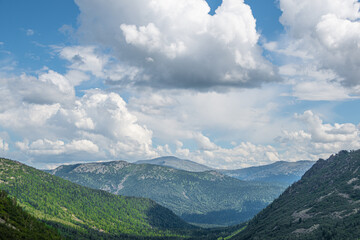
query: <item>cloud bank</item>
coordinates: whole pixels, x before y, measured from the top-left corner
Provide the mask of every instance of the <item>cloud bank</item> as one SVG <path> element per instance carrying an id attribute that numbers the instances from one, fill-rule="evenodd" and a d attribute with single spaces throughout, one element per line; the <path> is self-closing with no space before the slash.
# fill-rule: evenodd
<path id="1" fill-rule="evenodd" d="M 78 33 L 89 41 L 106 47 L 110 47 L 121 64 L 137 69 L 137 74 L 130 79 L 123 75 L 118 78 L 107 79 L 109 84 L 122 85 L 148 86 L 155 88 L 190 89 L 203 90 L 226 89 L 230 87 L 258 87 L 263 83 L 276 81 L 280 80 L 275 67 L 262 56 L 262 50 L 258 45 L 259 35 L 256 31 L 256 22 L 252 14 L 250 7 L 240 0 L 224 0 L 214 16 L 209 15 L 210 8 L 204 0 L 193 1 L 189 0 L 181 1 L 171 0 L 149 1 L 142 0 L 126 1 L 91 1 L 75 0 L 81 11 L 79 18 L 80 26 Z"/>
<path id="2" fill-rule="evenodd" d="M 242 0 L 224 0 L 214 16 L 208 15 L 210 9 L 205 0 L 150 0 L 118 1 L 76 0 L 80 13 L 78 19 L 79 29 L 74 29 L 69 25 L 64 25 L 58 30 L 78 41 L 73 45 L 50 46 L 52 57 L 63 64 L 59 69 L 22 70 L 6 49 L 8 44 L 0 42 L 0 46 L 10 57 L 0 60 L 0 152 L 4 155 L 31 162 L 38 167 L 52 167 L 64 163 L 103 160 L 132 160 L 145 159 L 165 155 L 175 155 L 219 168 L 237 168 L 269 163 L 280 160 L 292 160 L 325 158 L 338 150 L 360 148 L 359 128 L 354 121 L 339 123 L 321 114 L 335 112 L 334 102 L 356 101 L 360 92 L 360 52 L 359 2 L 354 0 L 279 0 L 282 15 L 280 19 L 286 30 L 275 42 L 267 42 L 256 30 L 256 21 L 249 6 Z M 41 33 L 36 30 L 27 39 L 39 37 Z"/>
<path id="3" fill-rule="evenodd" d="M 306 0 L 301 2 L 293 0 L 280 0 L 280 7 L 283 13 L 279 21 L 285 26 L 286 32 L 283 42 L 274 43 L 277 47 L 277 51 L 286 55 L 300 58 L 300 65 L 308 64 L 317 67 L 318 71 L 328 70 L 332 71 L 336 75 L 326 83 L 331 85 L 331 81 L 335 81 L 342 84 L 345 87 L 352 87 L 360 85 L 360 46 L 360 3 L 356 0 Z"/>

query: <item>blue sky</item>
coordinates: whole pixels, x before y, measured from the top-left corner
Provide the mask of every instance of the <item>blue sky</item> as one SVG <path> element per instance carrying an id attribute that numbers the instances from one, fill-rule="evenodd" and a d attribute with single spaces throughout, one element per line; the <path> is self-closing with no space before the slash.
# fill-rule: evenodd
<path id="1" fill-rule="evenodd" d="M 360 25 L 359 2 L 354 0 L 305 0 L 300 7 L 291 0 L 243 0 L 144 1 L 105 1 L 101 3 L 94 0 L 32 1 L 0 1 L 0 92 L 3 97 L 0 103 L 0 154 L 40 168 L 50 168 L 66 163 L 120 159 L 130 161 L 166 155 L 172 155 L 193 160 L 213 167 L 234 168 L 265 164 L 280 160 L 291 161 L 324 158 L 342 149 L 360 149 L 358 110 L 360 87 Z"/>

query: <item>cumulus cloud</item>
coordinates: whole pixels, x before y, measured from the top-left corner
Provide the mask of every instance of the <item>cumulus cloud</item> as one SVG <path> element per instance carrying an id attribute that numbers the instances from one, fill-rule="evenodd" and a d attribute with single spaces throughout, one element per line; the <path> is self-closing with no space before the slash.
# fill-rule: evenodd
<path id="1" fill-rule="evenodd" d="M 98 77 L 103 77 L 103 71 L 104 67 L 109 61 L 108 57 L 104 55 L 95 53 L 96 48 L 93 46 L 73 46 L 69 47 L 65 47 L 60 50 L 60 57 L 61 57 L 69 61 L 71 64 L 68 68 L 78 70 L 85 72 L 89 72 Z"/>
<path id="2" fill-rule="evenodd" d="M 86 70 L 72 69 L 63 75 L 50 70 L 40 71 L 37 76 L 31 76 L 24 74 L 17 76 L 5 77 L 0 79 L 3 84 L 0 90 L 3 95 L 1 100 L 4 104 L 0 106 L 0 126 L 7 132 L 11 132 L 23 138 L 16 142 L 14 146 L 29 158 L 34 157 L 38 158 L 37 163 L 39 167 L 46 162 L 50 164 L 59 162 L 75 160 L 79 161 L 107 159 L 134 159 L 154 157 L 169 151 L 169 146 L 159 146 L 153 147 L 152 140 L 152 131 L 148 130 L 146 126 L 138 124 L 136 117 L 128 111 L 126 102 L 117 93 L 105 92 L 99 89 L 87 90 L 82 97 L 75 96 L 74 86 L 78 84 L 68 79 L 75 76 L 82 76 L 86 79 Z M 8 150 L 9 145 L 1 138 L 1 150 Z"/>
<path id="3" fill-rule="evenodd" d="M 106 93 L 95 90 L 86 93 L 83 97 L 79 99 L 70 107 L 57 105 L 56 106 L 46 106 L 33 105 L 29 107 L 30 111 L 36 107 L 35 113 L 29 112 L 28 119 L 23 119 L 6 124 L 5 126 L 16 131 L 21 131 L 22 136 L 26 137 L 25 142 L 18 142 L 17 145 L 20 150 L 26 150 L 28 154 L 43 155 L 51 155 L 68 154 L 81 151 L 98 155 L 109 159 L 118 158 L 123 159 L 157 156 L 156 150 L 152 147 L 152 132 L 145 127 L 137 124 L 137 119 L 127 110 L 125 101 L 118 94 L 112 93 Z M 10 118 L 17 119 L 17 112 L 11 111 L 0 114 L 0 122 L 3 124 L 5 120 Z M 41 114 L 40 107 L 46 109 L 47 116 Z M 32 129 L 28 130 L 28 135 L 24 129 L 29 126 L 33 125 Z M 41 135 L 34 130 L 41 129 Z M 39 135 L 46 138 L 37 139 Z M 53 107 L 53 111 L 49 111 L 49 107 Z M 24 113 L 24 108 L 18 110 Z M 31 119 L 32 116 L 36 116 L 36 119 Z M 23 118 L 27 114 L 22 114 Z"/>
<path id="4" fill-rule="evenodd" d="M 212 142 L 207 138 L 200 133 L 196 133 L 203 138 L 201 139 L 206 139 L 206 145 L 211 147 L 203 148 L 199 148 L 198 150 L 192 151 L 186 148 L 183 148 L 182 142 L 178 142 L 177 146 L 176 153 L 179 157 L 189 158 L 199 163 L 205 164 L 212 167 L 217 168 L 223 168 L 234 169 L 247 167 L 257 165 L 262 165 L 271 163 L 280 160 L 280 155 L 275 148 L 269 145 L 258 145 L 248 142 L 243 142 L 231 148 L 225 148 L 218 146 Z"/>
<path id="5" fill-rule="evenodd" d="M 360 3 L 356 0 L 307 0 L 299 2 L 292 0 L 280 0 L 280 7 L 283 13 L 279 21 L 285 26 L 287 33 L 287 39 L 281 45 L 283 46 L 277 46 L 277 50 L 288 55 L 297 56 L 311 65 L 316 66 L 319 70 L 324 69 L 332 70 L 337 75 L 334 79 L 346 87 L 359 85 L 360 63 L 360 11 Z M 267 46 L 275 48 L 275 46 Z"/>
<path id="6" fill-rule="evenodd" d="M 322 119 L 311 111 L 309 110 L 301 114 L 296 114 L 295 118 L 305 124 L 307 130 L 291 131 L 293 132 L 284 131 L 282 136 L 279 136 L 276 140 L 284 146 L 286 150 L 282 157 L 291 159 L 301 156 L 305 159 L 311 159 L 315 160 L 321 157 L 325 158 L 334 153 L 344 149 L 351 150 L 360 148 L 360 131 L 358 127 L 351 123 L 346 123 L 342 124 L 338 123 L 332 124 L 323 123 Z"/>
<path id="7" fill-rule="evenodd" d="M 129 2 L 125 1 L 109 1 L 104 2 L 76 0 L 81 12 L 79 17 L 80 27 L 78 31 L 88 42 L 99 43 L 104 46 L 110 47 L 120 63 L 119 66 L 129 66 L 133 68 L 131 81 L 123 75 L 108 80 L 108 84 L 132 84 L 138 86 L 149 86 L 159 88 L 214 89 L 232 87 L 254 87 L 259 86 L 263 83 L 279 80 L 276 69 L 262 57 L 261 49 L 258 45 L 259 35 L 256 31 L 256 23 L 249 6 L 242 1 L 234 0 L 225 0 L 213 16 L 208 15 L 210 9 L 205 0 L 188 1 L 165 0 L 159 1 L 150 1 L 138 0 Z"/>
<path id="8" fill-rule="evenodd" d="M 48 71 L 43 71 L 37 76 L 28 75 L 24 73 L 19 76 L 14 76 L 7 78 L 1 78 L 0 81 L 5 87 L 0 90 L 4 92 L 9 99 L 7 98 L 8 104 L 10 104 L 17 100 L 16 99 L 24 102 L 42 104 L 68 103 L 74 100 L 75 94 L 74 85 L 70 83 L 68 79 L 62 75 L 52 70 L 46 70 Z M 8 106 L 7 104 L 3 107 Z M 8 100 L 12 99 L 10 102 Z"/>
<path id="9" fill-rule="evenodd" d="M 195 134 L 201 132 L 206 134 L 216 132 L 217 138 L 230 143 L 232 141 L 242 142 L 244 138 L 251 142 L 255 142 L 263 144 L 271 142 L 278 134 L 284 121 L 277 118 L 277 112 L 280 104 L 284 103 L 284 98 L 280 96 L 281 89 L 274 87 L 269 87 L 265 89 L 249 89 L 245 91 L 240 90 L 227 92 L 226 94 L 214 92 L 209 92 L 193 93 L 186 91 L 167 91 L 147 92 L 140 94 L 134 94 L 129 100 L 128 106 L 132 113 L 137 116 L 139 122 L 147 126 L 153 130 L 155 137 L 167 143 L 173 142 L 174 139 L 196 139 L 197 146 L 202 146 L 200 137 Z M 209 134 L 210 138 L 214 138 L 214 134 Z"/>
<path id="10" fill-rule="evenodd" d="M 269 145 L 281 130 L 283 125 L 291 126 L 292 118 L 289 123 L 275 117 L 279 101 L 283 102 L 283 98 L 279 97 L 279 88 L 269 89 L 253 89 L 245 91 L 235 91 L 224 94 L 214 92 L 200 93 L 191 93 L 184 91 L 158 91 L 130 98 L 128 108 L 138 117 L 138 121 L 153 130 L 154 136 L 158 141 L 175 145 L 174 155 L 191 160 L 217 168 L 238 168 L 270 163 L 279 160 L 284 160 L 275 148 Z"/>
<path id="11" fill-rule="evenodd" d="M 16 142 L 15 145 L 21 150 L 30 154 L 39 155 L 49 155 L 70 154 L 76 152 L 80 152 L 82 151 L 90 153 L 95 153 L 99 152 L 99 147 L 92 142 L 88 140 L 74 140 L 66 144 L 62 141 L 58 140 L 57 141 L 53 141 L 46 139 L 39 139 L 30 143 L 28 141 L 20 142 Z"/>
<path id="12" fill-rule="evenodd" d="M 70 46 L 58 49 L 57 50 L 59 53 L 60 57 L 68 61 L 70 64 L 68 67 L 69 69 L 66 76 L 74 85 L 78 85 L 85 81 L 89 79 L 89 74 L 94 76 L 111 84 L 121 79 L 123 85 L 130 85 L 140 71 L 137 67 L 133 67 L 125 64 L 121 64 L 108 54 L 103 53 L 98 47 L 92 46 Z"/>
<path id="13" fill-rule="evenodd" d="M 315 101 L 340 101 L 342 100 L 358 98 L 359 92 L 357 88 L 349 88 L 345 87 L 335 80 L 337 76 L 335 72 L 331 70 L 319 69 L 315 66 L 304 64 L 288 64 L 280 67 L 279 70 L 280 74 L 286 79 L 285 83 L 291 86 L 293 92 L 288 95 L 293 96 L 300 100 Z"/>

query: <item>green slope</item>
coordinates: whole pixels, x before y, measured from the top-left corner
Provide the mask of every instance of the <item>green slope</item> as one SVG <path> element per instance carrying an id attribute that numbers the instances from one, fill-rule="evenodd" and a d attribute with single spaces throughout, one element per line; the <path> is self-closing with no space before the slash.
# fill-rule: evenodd
<path id="1" fill-rule="evenodd" d="M 54 239 L 52 240 L 62 239 L 56 229 L 51 228 L 42 222 L 41 222 L 26 212 L 19 206 L 17 204 L 16 199 L 11 199 L 5 191 L 0 191 L 0 240 L 21 240 L 19 239 L 27 240 L 43 240 Z"/>
<path id="2" fill-rule="evenodd" d="M 11 196 L 15 197 L 20 205 L 27 211 L 36 217 L 59 229 L 61 234 L 71 239 L 129 239 L 151 237 L 158 239 L 162 236 L 181 236 L 180 230 L 193 228 L 178 217 L 169 210 L 148 199 L 117 196 L 103 191 L 90 189 L 70 182 L 11 160 L 0 159 L 0 189 L 8 191 Z"/>
<path id="3" fill-rule="evenodd" d="M 344 150 L 325 161 L 321 159 L 297 182 L 290 187 L 277 199 L 249 222 L 248 227 L 232 239 L 272 239 L 276 240 L 287 239 L 304 239 L 308 240 L 315 239 L 360 239 L 360 150 L 348 152 Z"/>
<path id="4" fill-rule="evenodd" d="M 235 179 L 214 171 L 204 172 L 189 172 L 166 167 L 147 164 L 132 164 L 122 161 L 113 161 L 115 162 L 81 164 L 61 166 L 54 170 L 52 173 L 63 178 L 82 185 L 97 189 L 102 189 L 117 194 L 150 198 L 173 211 L 187 221 L 192 223 L 214 225 L 225 225 L 236 224 L 249 219 L 262 209 L 280 194 L 285 187 L 272 184 L 246 182 Z"/>

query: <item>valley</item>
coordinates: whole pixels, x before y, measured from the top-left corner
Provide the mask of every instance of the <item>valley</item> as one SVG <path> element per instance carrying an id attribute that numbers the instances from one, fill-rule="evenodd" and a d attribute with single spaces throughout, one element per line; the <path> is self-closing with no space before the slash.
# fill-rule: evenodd
<path id="1" fill-rule="evenodd" d="M 165 207 L 170 209 L 185 221 L 204 226 L 227 226 L 241 223 L 249 219 L 266 206 L 282 192 L 286 188 L 282 185 L 259 182 L 242 181 L 225 175 L 214 170 L 202 172 L 190 172 L 173 168 L 151 164 L 133 164 L 122 161 L 115 161 L 103 163 L 93 163 L 69 165 L 64 165 L 57 168 L 50 172 L 50 173 L 81 185 L 96 189 L 101 189 L 115 194 L 129 196 L 150 198 Z"/>
<path id="2" fill-rule="evenodd" d="M 321 159 L 315 163 L 304 161 L 294 163 L 280 162 L 269 165 L 234 171 L 245 178 L 252 176 L 261 176 L 255 181 L 245 181 L 230 177 L 214 170 L 199 172 L 195 171 L 191 172 L 160 165 L 141 163 L 133 164 L 123 161 L 64 165 L 47 172 L 41 171 L 12 160 L 0 159 L 0 233 L 7 239 L 90 239 L 231 239 L 239 240 L 262 239 L 353 239 L 360 236 L 359 227 L 360 192 L 358 184 L 360 177 L 360 150 L 356 151 L 342 151 L 326 160 Z M 301 178 L 280 194 L 282 190 L 297 174 L 309 166 L 311 167 Z M 282 178 L 277 178 L 272 182 L 262 176 L 272 176 L 282 174 Z M 287 180 L 282 182 L 277 180 L 284 180 L 284 176 L 289 176 Z M 261 177 L 269 183 L 258 181 Z M 303 167 L 290 168 L 295 165 Z M 193 208 L 195 213 L 190 213 Z"/>

